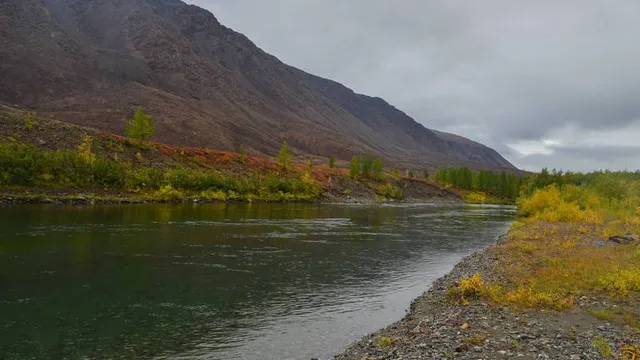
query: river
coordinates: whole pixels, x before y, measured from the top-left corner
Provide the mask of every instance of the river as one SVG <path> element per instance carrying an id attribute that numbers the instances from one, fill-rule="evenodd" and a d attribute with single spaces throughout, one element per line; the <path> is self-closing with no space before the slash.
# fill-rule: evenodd
<path id="1" fill-rule="evenodd" d="M 497 237 L 506 231 L 515 214 L 513 207 L 454 205 L 195 204 L 191 205 L 61 206 L 51 205 L 9 205 L 0 207 L 0 359 L 172 359 L 251 360 L 326 359 L 360 337 L 402 318 L 412 299 L 422 293 L 434 279 L 447 273 L 462 257 L 495 243 Z"/>

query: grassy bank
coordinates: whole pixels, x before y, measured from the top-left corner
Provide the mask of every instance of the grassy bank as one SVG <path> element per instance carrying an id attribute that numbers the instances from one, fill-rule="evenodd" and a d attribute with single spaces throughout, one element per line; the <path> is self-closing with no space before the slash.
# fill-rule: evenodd
<path id="1" fill-rule="evenodd" d="M 0 113 L 0 201 L 38 202 L 51 200 L 63 202 L 94 201 L 98 202 L 185 201 L 262 201 L 273 202 L 290 201 L 301 202 L 324 201 L 435 201 L 458 202 L 462 200 L 456 193 L 429 179 L 401 175 L 397 168 L 384 171 L 380 160 L 361 158 L 356 172 L 347 162 L 336 163 L 335 159 L 301 159 L 286 151 L 276 159 L 250 155 L 240 150 L 236 153 L 210 149 L 182 147 L 148 141 L 137 140 L 37 117 L 14 110 L 3 109 Z"/>
<path id="2" fill-rule="evenodd" d="M 479 300 L 525 312 L 530 311 L 586 312 L 597 318 L 629 329 L 630 334 L 637 339 L 640 328 L 640 172 L 602 172 L 587 174 L 544 172 L 528 179 L 522 187 L 518 203 L 519 219 L 512 227 L 506 239 L 489 251 L 497 260 L 490 271 L 461 279 L 449 292 L 448 300 L 461 305 Z M 636 359 L 640 357 L 640 348 L 637 343 L 613 344 L 601 339 L 594 339 L 594 346 L 598 346 L 604 358 Z"/>

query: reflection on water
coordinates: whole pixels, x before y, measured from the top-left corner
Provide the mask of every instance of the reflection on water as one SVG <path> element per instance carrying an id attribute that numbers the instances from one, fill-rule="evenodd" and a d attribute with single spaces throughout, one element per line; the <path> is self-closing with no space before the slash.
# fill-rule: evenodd
<path id="1" fill-rule="evenodd" d="M 513 216 L 513 208 L 451 205 L 395 205 L 381 206 L 277 204 L 203 204 L 197 205 L 160 205 L 72 207 L 41 206 L 0 206 L 0 359 L 129 359 L 133 358 L 188 359 L 293 359 L 326 358 L 365 334 L 401 318 L 410 301 L 428 287 L 431 281 L 447 272 L 462 257 L 491 243 L 506 229 Z"/>

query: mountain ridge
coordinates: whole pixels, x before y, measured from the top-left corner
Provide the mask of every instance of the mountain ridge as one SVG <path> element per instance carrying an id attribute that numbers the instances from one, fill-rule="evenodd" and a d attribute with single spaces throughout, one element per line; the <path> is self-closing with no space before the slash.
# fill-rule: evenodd
<path id="1" fill-rule="evenodd" d="M 257 155 L 274 156 L 282 141 L 287 140 L 296 153 L 326 157 L 331 155 L 344 159 L 363 154 L 381 157 L 390 162 L 409 167 L 466 166 L 478 169 L 516 169 L 494 150 L 477 143 L 442 137 L 442 133 L 428 129 L 382 99 L 359 94 L 335 81 L 322 78 L 285 64 L 261 49 L 245 36 L 223 25 L 207 10 L 175 0 L 97 0 L 89 2 L 78 0 L 10 0 L 0 5 L 0 37 L 4 43 L 0 56 L 7 60 L 0 64 L 0 77 L 5 85 L 0 90 L 0 101 L 35 110 L 51 118 L 119 133 L 134 108 L 140 104 L 157 119 L 157 140 L 180 145 L 202 146 L 233 150 L 244 149 Z"/>

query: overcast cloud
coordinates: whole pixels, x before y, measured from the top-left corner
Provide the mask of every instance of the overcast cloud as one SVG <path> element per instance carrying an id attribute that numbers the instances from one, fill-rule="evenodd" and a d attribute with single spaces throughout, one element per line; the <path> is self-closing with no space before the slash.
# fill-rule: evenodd
<path id="1" fill-rule="evenodd" d="M 396 0 L 191 0 L 190 2 L 212 11 L 222 23 L 246 35 L 262 48 L 287 63 L 317 75 L 334 79 L 362 93 L 382 97 L 428 127 L 460 134 L 495 148 L 518 167 L 537 171 L 544 166 L 575 170 L 640 168 L 640 0 L 535 0 L 530 1 L 506 0 Z"/>

